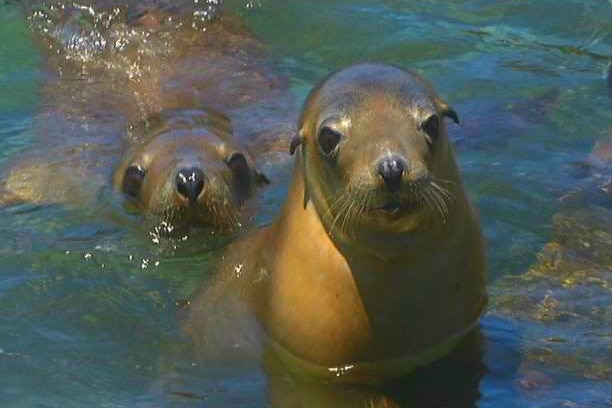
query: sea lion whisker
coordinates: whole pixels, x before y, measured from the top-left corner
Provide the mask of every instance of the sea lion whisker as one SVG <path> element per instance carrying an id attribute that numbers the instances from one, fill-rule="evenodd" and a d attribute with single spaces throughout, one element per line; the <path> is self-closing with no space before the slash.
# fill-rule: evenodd
<path id="1" fill-rule="evenodd" d="M 219 231 L 223 230 L 223 225 L 227 226 L 231 229 L 234 229 L 236 226 L 236 221 L 231 213 L 228 205 L 224 205 L 225 192 L 220 191 L 216 191 L 210 198 L 209 203 L 211 210 L 210 210 L 215 216 L 215 218 L 219 218 L 221 221 L 217 227 Z"/>
<path id="2" fill-rule="evenodd" d="M 357 198 L 354 200 L 356 205 L 355 205 L 350 216 L 350 221 L 349 223 L 350 231 L 352 234 L 354 228 L 357 224 L 365 212 L 369 208 L 369 204 L 371 200 L 373 193 L 371 190 L 365 189 L 357 189 L 353 196 Z"/>
<path id="3" fill-rule="evenodd" d="M 338 221 L 341 221 L 340 226 L 340 231 L 344 232 L 346 231 L 345 226 L 349 216 L 350 216 L 350 212 L 355 203 L 355 199 L 349 199 L 352 198 L 352 194 L 348 191 L 347 191 L 342 203 L 343 205 L 339 208 L 338 215 Z"/>
<path id="4" fill-rule="evenodd" d="M 451 205 L 454 198 L 453 194 L 447 189 L 442 187 L 435 182 L 433 180 L 430 184 L 437 193 L 435 194 L 439 195 L 440 200 L 443 202 L 445 209 L 447 215 L 448 213 Z"/>
<path id="5" fill-rule="evenodd" d="M 330 227 L 330 231 L 333 231 L 337 222 L 338 222 L 344 211 L 343 211 L 345 206 L 346 208 L 346 204 L 349 194 L 348 195 L 344 189 L 343 189 L 339 191 L 341 191 L 345 193 L 343 194 L 339 194 L 338 202 L 334 206 L 338 211 L 333 210 L 336 212 L 336 213 L 333 219 Z M 330 211 L 330 214 L 333 215 L 333 212 Z M 330 209 L 331 211 L 331 206 Z"/>
<path id="6" fill-rule="evenodd" d="M 440 208 L 444 210 L 445 214 L 448 210 L 448 206 L 446 203 L 445 195 L 442 193 L 443 192 L 435 187 L 437 187 L 432 181 L 427 187 L 427 188 L 434 199 L 438 203 Z"/>
<path id="7" fill-rule="evenodd" d="M 351 208 L 354 206 L 355 202 L 354 200 L 349 200 L 351 201 L 345 200 L 349 202 L 348 203 L 344 210 L 344 211 L 341 212 L 342 217 L 342 221 L 340 225 L 340 231 L 342 232 L 346 232 L 345 226 L 348 218 L 350 214 Z"/>
<path id="8" fill-rule="evenodd" d="M 435 205 L 438 213 L 441 218 L 443 223 L 446 223 L 446 216 L 448 212 L 448 207 L 443 197 L 435 189 L 431 188 L 431 183 L 428 188 L 424 189 L 431 198 Z"/>
<path id="9" fill-rule="evenodd" d="M 362 200 L 360 201 L 361 205 L 359 206 L 358 210 L 355 215 L 355 224 L 361 220 L 361 219 L 368 210 L 370 208 L 371 202 L 374 196 L 374 193 L 370 191 L 366 191 L 366 192 L 363 196 Z"/>
<path id="10" fill-rule="evenodd" d="M 333 215 L 333 212 L 344 198 L 346 196 L 343 194 L 344 190 L 345 189 L 342 189 L 334 195 L 333 201 L 331 205 L 329 205 L 326 211 L 323 215 L 322 218 L 326 218 L 331 215 Z"/>
<path id="11" fill-rule="evenodd" d="M 220 221 L 220 222 L 224 222 L 218 211 L 213 197 L 210 197 L 210 199 L 206 201 L 207 212 L 212 215 L 216 218 L 218 217 Z"/>
<path id="12" fill-rule="evenodd" d="M 223 226 L 227 226 L 227 228 L 231 229 L 235 228 L 232 222 L 232 220 L 228 212 L 226 207 L 222 205 L 217 201 L 214 206 L 215 210 L 219 217 L 222 221 L 217 227 L 217 228 L 220 232 L 223 228 Z"/>
<path id="13" fill-rule="evenodd" d="M 438 183 L 440 183 L 448 185 L 453 185 L 453 186 L 457 184 L 455 181 L 447 179 L 435 178 L 434 180 Z"/>
<path id="14" fill-rule="evenodd" d="M 435 214 L 443 214 L 443 213 L 440 208 L 439 205 L 433 196 L 431 191 L 427 188 L 423 188 L 422 190 L 421 188 L 421 195 L 425 198 L 427 205 L 427 206 L 430 211 L 431 212 Z"/>
<path id="15" fill-rule="evenodd" d="M 230 229 L 234 229 L 240 226 L 239 218 L 236 209 L 235 205 L 228 205 L 227 203 L 231 196 L 230 192 L 226 186 L 223 191 L 218 191 L 215 198 L 216 198 L 215 202 L 219 209 L 219 212 L 223 214 L 224 221 L 229 225 Z"/>
<path id="16" fill-rule="evenodd" d="M 349 210 L 346 215 L 346 224 L 347 228 L 346 231 L 351 234 L 354 232 L 354 228 L 357 223 L 358 219 L 358 215 L 364 200 L 365 196 L 364 194 L 358 194 L 349 208 Z"/>
<path id="17" fill-rule="evenodd" d="M 431 197 L 435 205 L 438 212 L 438 215 L 442 218 L 443 222 L 444 224 L 446 220 L 445 216 L 447 212 L 447 208 L 442 198 L 437 194 L 435 190 L 430 187 L 427 187 L 426 189 L 428 193 Z"/>
<path id="18" fill-rule="evenodd" d="M 419 195 L 423 200 L 424 206 L 425 204 L 425 209 L 432 211 L 435 211 L 429 195 L 428 193 L 427 195 L 427 191 L 422 191 Z"/>
<path id="19" fill-rule="evenodd" d="M 450 201 L 451 201 L 455 198 L 454 197 L 450 190 L 439 185 L 436 181 L 432 180 L 431 182 L 430 180 L 430 185 L 437 190 L 442 194 Z"/>
<path id="20" fill-rule="evenodd" d="M 355 220 L 360 220 L 363 215 L 369 206 L 371 201 L 372 193 L 368 191 L 364 195 L 363 199 L 361 200 L 361 204 L 355 217 L 357 219 Z"/>
<path id="21" fill-rule="evenodd" d="M 239 227 L 240 225 L 239 219 L 236 212 L 234 211 L 234 207 L 232 206 L 223 206 L 228 222 L 228 223 L 231 229 L 235 229 Z"/>

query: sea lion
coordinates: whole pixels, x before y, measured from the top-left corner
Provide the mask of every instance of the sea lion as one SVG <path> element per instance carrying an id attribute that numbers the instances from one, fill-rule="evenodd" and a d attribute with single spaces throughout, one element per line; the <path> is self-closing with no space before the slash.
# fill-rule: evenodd
<path id="1" fill-rule="evenodd" d="M 147 119 L 143 125 L 146 129 L 146 141 L 130 150 L 116 170 L 113 179 L 115 188 L 125 193 L 129 200 L 148 213 L 164 215 L 166 221 L 185 223 L 194 220 L 199 223 L 224 228 L 235 227 L 239 222 L 238 212 L 244 200 L 250 196 L 257 185 L 270 183 L 267 177 L 255 168 L 253 158 L 237 144 L 233 137 L 230 119 L 221 113 L 190 109 L 164 111 Z"/>
<path id="2" fill-rule="evenodd" d="M 231 187 L 234 207 L 247 197 L 254 179 L 263 180 L 254 169 L 250 152 L 261 164 L 289 142 L 285 129 L 291 121 L 291 98 L 286 79 L 274 69 L 262 43 L 253 36 L 243 22 L 230 12 L 211 11 L 206 19 L 199 18 L 213 5 L 183 6 L 180 11 L 168 6 L 157 11 L 155 1 L 136 4 L 136 14 L 105 1 L 82 7 L 77 3 L 32 4 L 26 12 L 38 43 L 52 52 L 45 53 L 40 109 L 34 121 L 35 136 L 29 147 L 6 163 L 0 176 L 2 189 L 0 200 L 3 204 L 30 202 L 39 204 L 60 203 L 73 208 L 95 209 L 100 202 L 106 208 L 109 200 L 100 200 L 100 193 L 109 189 L 113 182 L 124 191 L 138 185 L 141 175 L 138 168 L 131 169 L 127 185 L 112 175 L 126 172 L 121 167 L 130 154 L 144 153 L 148 149 L 162 154 L 147 154 L 148 160 L 193 160 L 196 151 L 207 154 L 206 166 L 227 167 L 229 159 L 204 148 L 204 144 L 220 142 L 212 140 L 210 129 L 200 123 L 202 110 L 220 112 L 231 120 L 231 131 L 222 130 L 225 145 L 240 153 L 231 165 L 237 168 L 232 179 L 245 175 L 242 187 Z M 155 128 L 136 134 L 129 124 L 151 122 L 152 118 L 161 118 L 168 124 L 166 135 L 155 134 Z M 169 197 L 147 197 L 147 203 L 138 207 L 150 211 Z M 214 221 L 208 214 L 187 218 Z M 221 216 L 217 207 L 217 221 L 224 224 L 229 216 Z M 162 183 L 162 178 L 149 174 L 147 179 Z M 148 167 L 160 168 L 166 164 L 151 162 Z M 180 111 L 180 119 L 169 120 L 169 112 L 176 116 Z M 173 137 L 191 131 L 190 137 Z M 186 148 L 200 142 L 195 151 Z M 180 204 L 182 195 L 173 203 Z M 230 184 L 237 184 L 222 176 Z"/>
<path id="3" fill-rule="evenodd" d="M 478 219 L 468 200 L 443 123 L 445 116 L 458 122 L 458 116 L 437 94 L 433 87 L 419 74 L 392 65 L 360 64 L 337 71 L 318 84 L 306 99 L 291 150 L 297 154 L 290 191 L 281 212 L 271 225 L 234 245 L 228 253 L 216 281 L 192 302 L 192 312 L 185 328 L 204 352 L 221 344 L 249 348 L 255 326 L 264 333 L 266 354 L 283 360 L 287 366 L 322 378 L 361 382 L 376 381 L 406 374 L 449 353 L 477 324 L 487 302 L 483 243 Z M 213 340 L 220 332 L 232 335 L 231 341 Z M 245 317 L 251 313 L 258 326 Z M 238 333 L 243 331 L 248 337 L 239 340 Z"/>

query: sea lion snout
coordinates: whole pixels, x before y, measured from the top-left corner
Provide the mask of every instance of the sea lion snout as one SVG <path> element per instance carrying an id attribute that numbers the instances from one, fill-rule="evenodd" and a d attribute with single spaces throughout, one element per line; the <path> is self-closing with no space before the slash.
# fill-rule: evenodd
<path id="1" fill-rule="evenodd" d="M 380 176 L 383 180 L 387 188 L 392 191 L 397 191 L 401 185 L 403 176 L 407 169 L 407 164 L 404 158 L 396 154 L 392 155 L 386 156 L 379 160 L 377 166 L 377 170 Z"/>
<path id="2" fill-rule="evenodd" d="M 178 170 L 175 178 L 176 182 L 176 191 L 182 198 L 187 200 L 189 205 L 192 206 L 196 204 L 199 196 L 203 190 L 206 179 L 205 175 L 201 168 L 197 167 L 191 167 L 189 168 L 182 168 Z"/>

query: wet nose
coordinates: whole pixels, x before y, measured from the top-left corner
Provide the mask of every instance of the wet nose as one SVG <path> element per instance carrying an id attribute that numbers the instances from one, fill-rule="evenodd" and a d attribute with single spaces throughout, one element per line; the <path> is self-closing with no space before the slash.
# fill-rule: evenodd
<path id="1" fill-rule="evenodd" d="M 183 197 L 188 199 L 190 205 L 194 205 L 197 201 L 198 197 L 202 191 L 204 186 L 205 178 L 203 171 L 198 168 L 184 168 L 178 170 L 176 177 L 176 184 L 177 192 Z"/>
<path id="2" fill-rule="evenodd" d="M 388 189 L 392 191 L 398 190 L 401 184 L 403 175 L 405 173 L 407 166 L 405 160 L 401 157 L 395 155 L 386 157 L 379 161 L 378 166 L 378 171 L 385 183 Z"/>

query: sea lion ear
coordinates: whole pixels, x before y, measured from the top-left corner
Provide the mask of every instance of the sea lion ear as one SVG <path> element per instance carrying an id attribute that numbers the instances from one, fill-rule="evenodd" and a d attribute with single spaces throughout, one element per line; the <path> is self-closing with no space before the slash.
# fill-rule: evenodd
<path id="1" fill-rule="evenodd" d="M 451 119 L 456 124 L 460 124 L 460 121 L 457 113 L 454 109 L 447 105 L 444 105 L 442 110 L 441 112 L 443 117 L 447 117 Z"/>
<path id="2" fill-rule="evenodd" d="M 270 182 L 266 176 L 256 168 L 252 158 L 249 154 L 238 151 L 233 151 L 226 160 L 226 163 L 232 171 L 239 182 L 245 183 L 251 173 L 254 177 L 255 184 L 269 184 Z"/>
<path id="3" fill-rule="evenodd" d="M 290 149 L 289 151 L 291 155 L 294 155 L 297 148 L 305 142 L 305 140 L 300 131 L 299 133 L 295 135 L 291 141 L 290 145 Z"/>
<path id="4" fill-rule="evenodd" d="M 260 184 L 264 184 L 269 185 L 270 183 L 270 181 L 268 177 L 263 173 L 256 169 L 255 169 L 254 173 L 255 175 L 255 179 L 256 183 Z"/>

